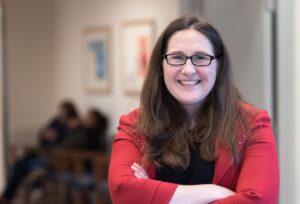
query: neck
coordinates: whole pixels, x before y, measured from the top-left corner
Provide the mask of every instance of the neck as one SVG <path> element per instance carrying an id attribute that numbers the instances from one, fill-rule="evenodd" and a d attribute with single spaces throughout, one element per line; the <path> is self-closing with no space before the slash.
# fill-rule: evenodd
<path id="1" fill-rule="evenodd" d="M 199 108 L 201 104 L 187 104 L 189 105 L 184 105 L 185 110 L 187 114 L 189 122 L 189 129 L 193 129 L 193 128 L 195 125 L 195 118 L 197 111 Z"/>

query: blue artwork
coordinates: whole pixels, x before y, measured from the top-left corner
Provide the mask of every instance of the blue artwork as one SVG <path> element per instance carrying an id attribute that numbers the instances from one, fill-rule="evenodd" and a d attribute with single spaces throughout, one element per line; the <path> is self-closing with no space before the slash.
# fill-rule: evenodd
<path id="1" fill-rule="evenodd" d="M 105 45 L 103 41 L 98 39 L 99 40 L 94 40 L 90 42 L 89 43 L 88 45 L 89 49 L 93 52 L 96 57 L 96 76 L 100 79 L 105 79 L 106 75 L 106 71 L 105 69 L 106 65 L 105 58 L 106 60 Z"/>

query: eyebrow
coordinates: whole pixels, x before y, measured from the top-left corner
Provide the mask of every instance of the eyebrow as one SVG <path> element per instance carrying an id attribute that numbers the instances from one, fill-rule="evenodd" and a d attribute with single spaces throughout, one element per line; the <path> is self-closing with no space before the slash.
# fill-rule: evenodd
<path id="1" fill-rule="evenodd" d="M 215 56 L 213 54 L 209 54 L 205 52 L 201 51 L 197 51 L 192 54 L 194 55 L 206 55 Z M 181 51 L 175 51 L 168 53 L 169 54 L 182 55 L 186 55 Z"/>

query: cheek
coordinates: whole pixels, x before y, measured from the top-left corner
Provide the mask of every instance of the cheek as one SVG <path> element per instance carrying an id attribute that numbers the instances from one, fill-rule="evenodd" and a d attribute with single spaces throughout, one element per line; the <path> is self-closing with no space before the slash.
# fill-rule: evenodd
<path id="1" fill-rule="evenodd" d="M 174 79 L 175 75 L 176 75 L 175 70 L 171 69 L 167 65 L 163 64 L 163 76 L 166 86 L 168 87 L 170 84 Z"/>
<path id="2" fill-rule="evenodd" d="M 216 70 L 211 69 L 207 69 L 203 68 L 204 69 L 198 69 L 197 72 L 201 79 L 203 81 L 207 83 L 214 83 L 216 78 Z"/>

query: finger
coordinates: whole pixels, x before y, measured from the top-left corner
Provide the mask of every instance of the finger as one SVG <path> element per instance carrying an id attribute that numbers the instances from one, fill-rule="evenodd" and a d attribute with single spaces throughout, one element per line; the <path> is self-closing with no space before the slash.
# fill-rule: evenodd
<path id="1" fill-rule="evenodd" d="M 134 165 L 132 165 L 131 168 L 134 172 L 135 173 L 141 174 L 142 171 L 137 167 Z"/>
<path id="2" fill-rule="evenodd" d="M 141 172 L 136 172 L 136 173 L 139 177 L 140 178 L 146 178 L 146 176 Z"/>
<path id="3" fill-rule="evenodd" d="M 134 172 L 135 177 L 139 179 L 143 178 L 136 172 Z"/>
<path id="4" fill-rule="evenodd" d="M 134 172 L 138 172 L 139 171 L 137 167 L 133 165 L 132 164 L 131 168 Z"/>
<path id="5" fill-rule="evenodd" d="M 134 168 L 136 167 L 132 167 L 133 172 L 134 170 L 134 175 L 138 178 L 145 178 L 145 175 L 143 174 L 144 173 L 138 170 Z"/>
<path id="6" fill-rule="evenodd" d="M 135 162 L 134 161 L 133 166 L 134 166 L 139 169 L 142 170 L 144 168 L 142 166 Z"/>
<path id="7" fill-rule="evenodd" d="M 134 163 L 133 166 L 140 171 L 145 173 L 146 174 L 147 174 L 146 170 L 140 165 L 136 163 Z"/>
<path id="8" fill-rule="evenodd" d="M 146 173 L 143 169 L 138 167 L 134 165 L 132 165 L 131 168 L 134 172 L 141 174 L 145 174 Z"/>
<path id="9" fill-rule="evenodd" d="M 147 171 L 141 170 L 135 166 L 133 165 L 132 164 L 131 169 L 135 172 L 133 173 L 137 176 L 135 177 L 142 178 L 148 178 L 148 176 L 146 172 Z"/>

